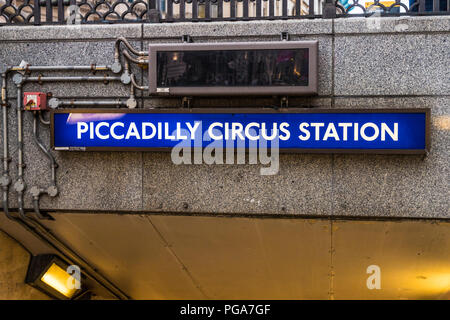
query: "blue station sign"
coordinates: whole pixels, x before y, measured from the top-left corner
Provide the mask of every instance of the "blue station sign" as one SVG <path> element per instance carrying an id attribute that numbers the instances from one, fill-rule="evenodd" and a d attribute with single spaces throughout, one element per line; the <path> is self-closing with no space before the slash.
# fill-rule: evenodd
<path id="1" fill-rule="evenodd" d="M 51 115 L 52 135 L 52 147 L 56 150 L 160 150 L 169 149 L 177 146 L 186 147 L 247 148 L 271 148 L 278 147 L 281 152 L 307 152 L 360 153 L 425 153 L 429 150 L 430 109 L 373 109 L 357 110 L 323 109 L 251 110 L 222 109 L 212 111 L 203 109 L 142 109 L 138 110 L 120 109 L 62 109 L 53 111 Z"/>

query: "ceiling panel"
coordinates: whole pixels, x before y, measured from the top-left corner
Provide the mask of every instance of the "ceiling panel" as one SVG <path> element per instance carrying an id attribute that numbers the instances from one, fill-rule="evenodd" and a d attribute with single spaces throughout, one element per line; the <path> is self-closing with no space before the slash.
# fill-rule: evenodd
<path id="1" fill-rule="evenodd" d="M 45 223 L 54 233 L 95 267 L 106 277 L 131 297 L 137 299 L 200 299 L 204 297 L 184 271 L 148 220 L 144 216 L 134 215 L 99 214 L 53 214 L 56 220 Z"/>
<path id="2" fill-rule="evenodd" d="M 202 288 L 209 298 L 218 299 L 328 299 L 330 252 L 329 222 L 325 220 L 281 219 L 219 218 L 183 216 L 151 216 L 150 218 L 161 233 Z"/>
<path id="3" fill-rule="evenodd" d="M 439 223 L 435 221 L 404 221 L 400 222 L 386 221 L 333 221 L 333 265 L 335 274 L 333 284 L 334 298 L 340 299 L 450 299 L 450 223 Z M 380 269 L 380 283 L 381 289 L 373 289 L 369 290 L 366 284 L 367 278 L 373 273 L 367 274 L 367 267 L 371 265 L 377 265 Z"/>

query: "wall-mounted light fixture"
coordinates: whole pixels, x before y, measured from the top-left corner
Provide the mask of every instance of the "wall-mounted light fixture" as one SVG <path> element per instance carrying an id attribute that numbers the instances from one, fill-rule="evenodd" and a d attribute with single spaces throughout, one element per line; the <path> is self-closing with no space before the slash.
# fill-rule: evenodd
<path id="1" fill-rule="evenodd" d="M 43 254 L 32 257 L 29 265 L 25 282 L 54 298 L 67 300 L 68 299 L 73 299 L 80 296 L 86 291 L 81 284 L 81 274 L 78 267 L 70 266 L 56 255 L 48 254 Z M 68 274 L 69 270 L 72 274 Z"/>

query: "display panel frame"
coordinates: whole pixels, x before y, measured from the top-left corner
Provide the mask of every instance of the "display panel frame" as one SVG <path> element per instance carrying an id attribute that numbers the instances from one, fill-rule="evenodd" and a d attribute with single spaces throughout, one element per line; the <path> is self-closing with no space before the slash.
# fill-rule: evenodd
<path id="1" fill-rule="evenodd" d="M 251 95 L 268 96 L 272 95 L 287 96 L 314 95 L 318 93 L 318 41 L 283 41 L 261 42 L 205 43 L 149 44 L 149 95 L 190 96 L 234 96 Z M 160 51 L 206 51 L 243 50 L 263 50 L 286 49 L 305 49 L 309 49 L 308 74 L 308 86 L 283 86 L 279 85 L 273 86 L 205 86 L 167 87 L 162 88 L 157 86 L 157 74 L 158 70 L 157 61 L 157 53 Z"/>

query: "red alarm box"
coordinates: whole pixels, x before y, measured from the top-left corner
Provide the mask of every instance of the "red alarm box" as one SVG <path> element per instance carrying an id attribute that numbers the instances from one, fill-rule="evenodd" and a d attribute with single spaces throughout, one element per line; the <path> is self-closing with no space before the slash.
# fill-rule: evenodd
<path id="1" fill-rule="evenodd" d="M 47 94 L 40 92 L 24 92 L 24 99 L 23 103 L 24 107 L 24 110 L 37 111 L 42 110 L 46 110 L 47 108 Z"/>

